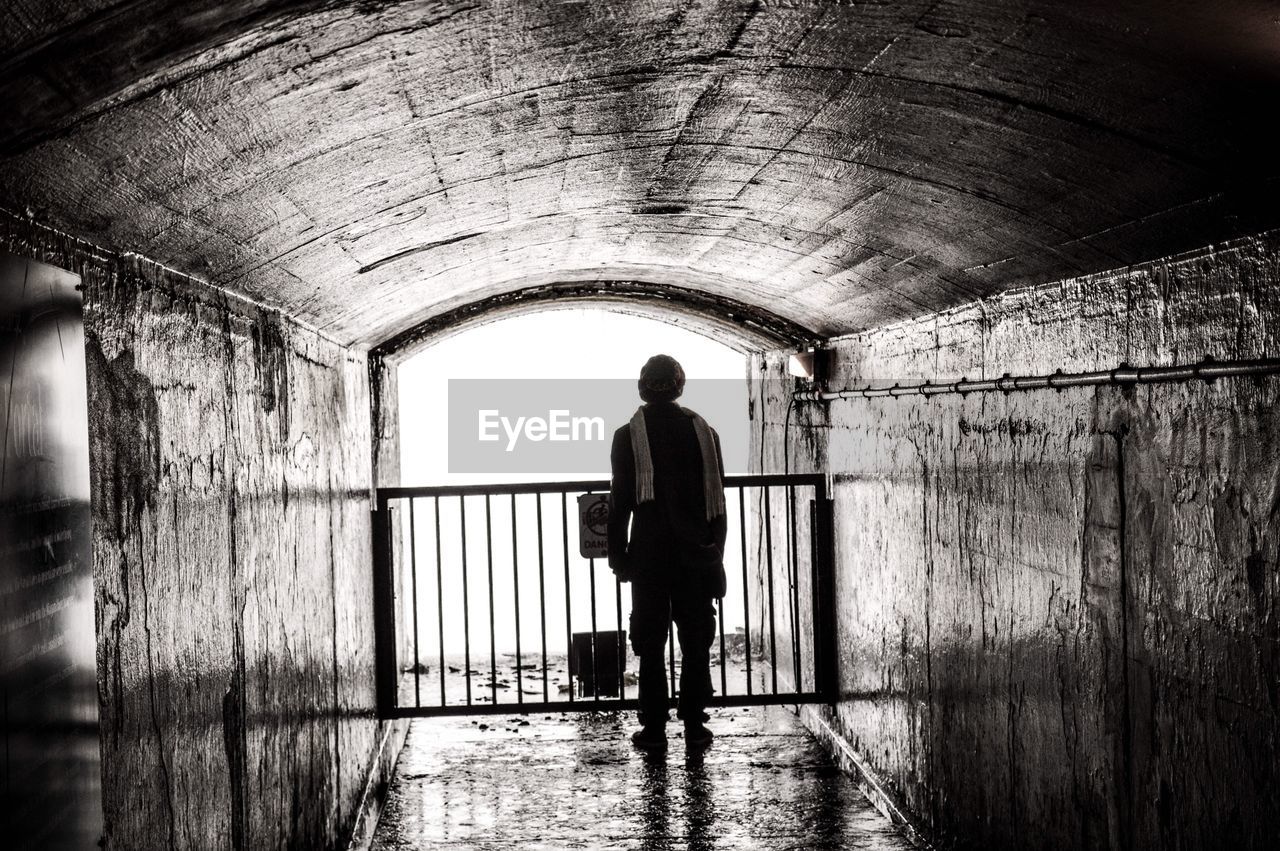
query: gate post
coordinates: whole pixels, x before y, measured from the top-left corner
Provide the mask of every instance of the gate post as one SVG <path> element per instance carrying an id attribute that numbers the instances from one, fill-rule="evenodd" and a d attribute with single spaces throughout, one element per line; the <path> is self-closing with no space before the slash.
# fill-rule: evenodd
<path id="1" fill-rule="evenodd" d="M 378 718 L 393 718 L 397 702 L 397 663 L 394 574 L 392 560 L 392 526 L 389 506 L 379 499 L 379 503 L 371 514 L 373 535 L 373 588 L 376 707 Z"/>
<path id="2" fill-rule="evenodd" d="M 811 521 L 813 552 L 812 561 L 814 567 L 813 602 L 815 625 L 815 669 L 816 689 L 825 703 L 833 705 L 838 702 L 839 692 L 838 658 L 836 625 L 833 503 L 824 477 L 815 487 L 815 498 L 811 504 Z"/>

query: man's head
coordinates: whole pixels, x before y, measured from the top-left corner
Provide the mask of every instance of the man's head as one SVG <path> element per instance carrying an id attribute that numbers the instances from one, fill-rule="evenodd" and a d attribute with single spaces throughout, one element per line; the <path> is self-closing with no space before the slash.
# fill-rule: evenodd
<path id="1" fill-rule="evenodd" d="M 642 400 L 649 403 L 656 402 L 672 402 L 682 394 L 685 382 L 685 374 L 680 364 L 673 358 L 667 355 L 655 355 L 648 360 L 642 368 L 638 382 L 639 394 Z"/>

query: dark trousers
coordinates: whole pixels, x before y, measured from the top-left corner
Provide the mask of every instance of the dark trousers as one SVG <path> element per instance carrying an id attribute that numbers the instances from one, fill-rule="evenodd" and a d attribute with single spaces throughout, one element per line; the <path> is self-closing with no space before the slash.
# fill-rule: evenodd
<path id="1" fill-rule="evenodd" d="M 710 670 L 710 649 L 716 634 L 716 609 L 712 597 L 664 584 L 633 583 L 630 627 L 633 649 L 640 661 L 639 681 L 640 721 L 642 725 L 661 725 L 668 720 L 669 697 L 666 646 L 670 625 L 674 622 L 682 656 L 677 716 L 689 724 L 709 720 L 705 710 L 712 695 L 712 682 Z"/>

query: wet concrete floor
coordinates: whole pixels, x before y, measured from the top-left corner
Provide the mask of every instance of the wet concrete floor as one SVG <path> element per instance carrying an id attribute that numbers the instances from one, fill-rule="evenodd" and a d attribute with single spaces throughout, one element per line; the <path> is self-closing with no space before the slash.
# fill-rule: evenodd
<path id="1" fill-rule="evenodd" d="M 633 713 L 584 713 L 476 718 L 422 719 L 414 722 L 373 845 L 373 849 L 625 849 L 709 851 L 716 849 L 906 849 L 912 847 L 835 766 L 788 710 L 782 708 L 716 709 L 709 725 L 718 738 L 702 752 L 686 751 L 678 722 L 668 726 L 669 746 L 665 754 L 648 755 L 632 747 L 628 736 L 635 726 Z"/>

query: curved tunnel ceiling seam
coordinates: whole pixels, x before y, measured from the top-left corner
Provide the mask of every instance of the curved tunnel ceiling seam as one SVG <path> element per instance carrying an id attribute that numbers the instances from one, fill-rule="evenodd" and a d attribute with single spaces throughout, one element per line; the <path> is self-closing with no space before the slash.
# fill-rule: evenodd
<path id="1" fill-rule="evenodd" d="M 464 321 L 482 320 L 487 314 L 514 308 L 534 308 L 544 301 L 607 301 L 637 299 L 646 302 L 658 302 L 676 312 L 684 310 L 730 329 L 736 324 L 746 323 L 757 330 L 756 334 L 771 338 L 778 344 L 812 343 L 822 339 L 823 335 L 771 311 L 728 297 L 682 287 L 631 280 L 601 279 L 589 281 L 558 282 L 505 291 L 431 313 L 414 321 L 407 327 L 370 346 L 370 356 L 384 357 L 400 353 L 431 336 Z"/>

